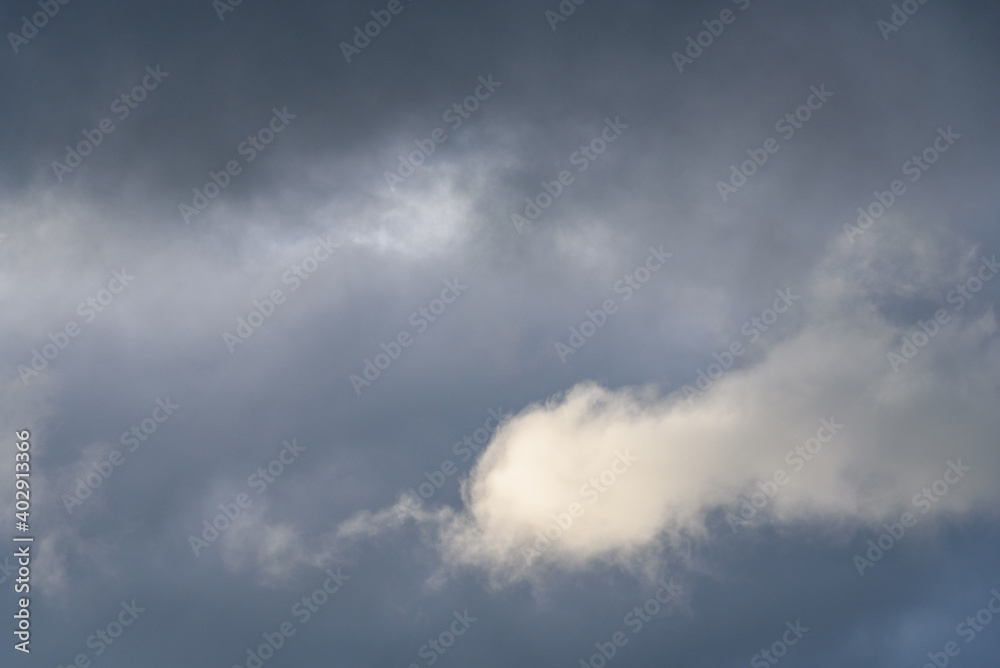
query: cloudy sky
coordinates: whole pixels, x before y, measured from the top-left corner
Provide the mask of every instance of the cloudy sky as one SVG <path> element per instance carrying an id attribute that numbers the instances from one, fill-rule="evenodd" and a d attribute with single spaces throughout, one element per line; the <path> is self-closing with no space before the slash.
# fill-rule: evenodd
<path id="1" fill-rule="evenodd" d="M 7 43 L 0 49 L 0 305 L 2 440 L 0 607 L 6 617 L 3 666 L 400 666 L 860 666 L 986 665 L 1000 653 L 1000 506 L 998 280 L 997 8 L 969 1 L 819 3 L 782 1 L 468 3 L 421 0 L 327 3 L 207 0 L 154 3 L 4 0 L 0 12 Z M 30 529 L 15 529 L 15 458 L 21 430 L 30 431 Z M 16 537 L 30 536 L 30 592 L 17 592 Z M 14 615 L 30 597 L 30 654 L 18 650 Z"/>

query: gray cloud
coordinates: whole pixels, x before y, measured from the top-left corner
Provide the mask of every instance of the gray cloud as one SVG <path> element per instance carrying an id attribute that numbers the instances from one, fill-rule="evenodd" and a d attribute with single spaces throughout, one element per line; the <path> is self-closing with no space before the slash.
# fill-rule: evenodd
<path id="1" fill-rule="evenodd" d="M 68 3 L 15 52 L 5 40 L 0 262 L 3 428 L 33 431 L 33 652 L 29 658 L 5 644 L 0 656 L 29 665 L 69 665 L 78 652 L 106 666 L 153 662 L 246 665 L 247 651 L 289 619 L 298 629 L 265 665 L 296 665 L 322 657 L 345 665 L 424 664 L 418 650 L 466 608 L 479 620 L 439 663 L 579 665 L 622 628 L 630 640 L 611 661 L 642 666 L 669 658 L 687 665 L 744 665 L 796 618 L 812 629 L 786 659 L 817 665 L 918 665 L 955 636 L 955 626 L 984 605 L 995 582 L 995 283 L 989 282 L 958 310 L 948 296 L 1000 247 L 994 225 L 996 11 L 973 3 L 926 3 L 885 41 L 878 27 L 893 5 L 791 3 L 584 3 L 553 31 L 545 14 L 559 3 L 483 5 L 411 2 L 348 64 L 338 45 L 386 4 L 242 3 L 220 21 L 211 1 L 154 5 Z M 974 469 L 862 577 L 852 560 L 893 521 L 959 457 Z M 634 635 L 622 618 L 672 576 L 685 596 Z M 188 540 L 243 491 L 254 502 L 197 558 Z M 527 561 L 521 548 L 575 501 L 587 509 L 552 547 Z M 308 449 L 258 496 L 246 481 L 293 437 Z M 724 202 L 716 185 L 771 136 L 781 147 Z M 510 222 L 563 169 L 574 179 L 523 235 Z M 99 657 L 86 640 L 134 599 L 147 610 Z M 735 532 L 727 518 L 781 467 L 789 484 Z M 625 448 L 639 459 L 592 506 L 579 490 Z M 852 244 L 844 229 L 897 178 L 907 191 Z M 621 307 L 564 363 L 555 348 L 611 297 Z M 393 192 L 384 175 L 440 127 L 448 138 Z M 800 472 L 784 459 L 832 415 L 845 426 Z M 338 567 L 352 578 L 304 625 L 291 611 Z M 121 438 L 167 396 L 182 407 L 132 453 Z M 125 459 L 71 514 L 62 498 L 115 450 Z M 674 254 L 627 302 L 613 288 L 645 261 L 651 245 Z M 903 166 L 949 126 L 962 137 L 914 182 Z M 679 73 L 674 56 L 727 7 L 736 18 Z M 180 211 L 232 159 L 241 170 L 187 226 Z M 116 127 L 60 182 L 52 167 L 108 117 Z M 571 158 L 617 116 L 629 128 L 582 172 Z M 787 139 L 775 125 L 822 84 L 834 95 Z M 455 130 L 443 115 L 489 75 L 502 84 Z M 951 318 L 897 373 L 888 360 L 941 309 Z M 238 147 L 267 125 L 275 107 L 297 115 L 251 162 Z M 403 333 L 413 338 L 359 395 L 350 381 Z M 158 65 L 169 74 L 124 118 L 111 106 Z M 803 298 L 752 341 L 745 332 L 786 287 Z M 483 427 L 492 409 L 514 416 L 465 460 L 454 445 Z M 412 319 L 456 279 L 469 289 L 423 329 Z M 224 333 L 232 334 L 278 289 L 284 300 L 230 353 Z M 690 392 L 734 341 L 746 346 L 724 375 L 688 402 Z M 984 663 L 997 649 L 989 626 L 962 650 L 962 661 Z M 40 9 L 27 0 L 0 8 L 9 32 Z M 427 482 L 436 488 L 420 509 L 399 513 L 400 495 Z M 0 510 L 13 514 L 13 475 L 5 475 Z M 113 271 L 135 275 L 125 291 L 110 293 Z M 319 237 L 335 248 L 310 272 Z M 438 488 L 431 479 L 448 459 L 456 466 Z M 15 594 L 4 581 L 0 607 L 13 610 Z"/>

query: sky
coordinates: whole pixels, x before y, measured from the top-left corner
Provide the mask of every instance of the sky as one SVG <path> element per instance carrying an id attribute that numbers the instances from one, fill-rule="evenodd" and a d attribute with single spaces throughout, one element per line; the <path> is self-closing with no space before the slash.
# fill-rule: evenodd
<path id="1" fill-rule="evenodd" d="M 2 432 L 0 607 L 7 621 L 0 663 L 28 667 L 535 666 L 852 667 L 987 666 L 1000 652 L 1000 491 L 997 225 L 998 8 L 981 2 L 588 1 L 476 3 L 418 0 L 327 3 L 208 0 L 151 3 L 3 0 L 0 57 L 0 428 Z M 17 506 L 18 479 L 31 499 Z"/>

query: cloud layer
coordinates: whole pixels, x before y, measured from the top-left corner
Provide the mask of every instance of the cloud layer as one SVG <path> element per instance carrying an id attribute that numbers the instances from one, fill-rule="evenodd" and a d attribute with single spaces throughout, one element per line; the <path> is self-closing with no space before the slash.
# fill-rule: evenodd
<path id="1" fill-rule="evenodd" d="M 912 498 L 944 475 L 952 461 L 976 471 L 961 483 L 961 492 L 932 499 L 936 517 L 977 512 L 997 505 L 995 480 L 1000 464 L 992 439 L 999 425 L 994 406 L 1000 369 L 996 319 L 991 306 L 965 301 L 954 288 L 972 277 L 997 275 L 996 256 L 970 246 L 929 259 L 923 249 L 937 247 L 931 235 L 897 244 L 900 227 L 887 224 L 856 248 L 842 237 L 799 291 L 779 288 L 774 305 L 799 316 L 793 335 L 767 343 L 757 363 L 747 364 L 724 348 L 701 376 L 666 396 L 655 387 L 610 389 L 588 381 L 518 413 L 497 431 L 462 486 L 462 506 L 457 512 L 417 513 L 419 520 L 438 524 L 442 551 L 452 562 L 484 568 L 500 580 L 527 577 L 546 565 L 575 571 L 604 561 L 628 565 L 665 558 L 657 547 L 720 530 L 769 521 L 780 523 L 815 522 L 850 527 L 895 519 L 913 505 Z M 947 297 L 915 322 L 893 322 L 878 308 L 878 300 L 908 298 L 918 289 Z M 920 269 L 913 282 L 879 283 L 878 294 L 856 278 L 893 262 L 893 277 L 905 276 L 907 265 Z M 405 497 L 383 520 L 405 511 L 414 499 Z M 892 260 L 876 258 L 888 250 Z"/>

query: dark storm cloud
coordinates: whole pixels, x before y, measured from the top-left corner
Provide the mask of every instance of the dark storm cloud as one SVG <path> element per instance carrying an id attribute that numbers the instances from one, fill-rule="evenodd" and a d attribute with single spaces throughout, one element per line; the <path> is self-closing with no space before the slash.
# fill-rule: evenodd
<path id="1" fill-rule="evenodd" d="M 2 203 L 4 430 L 32 427 L 36 450 L 37 559 L 33 592 L 37 650 L 28 659 L 5 644 L 1 656 L 33 665 L 68 665 L 82 652 L 97 665 L 238 665 L 286 620 L 296 630 L 264 665 L 427 665 L 429 646 L 466 610 L 477 619 L 437 663 L 580 665 L 622 629 L 629 640 L 607 664 L 745 665 L 799 619 L 810 630 L 783 660 L 815 665 L 922 666 L 997 587 L 993 438 L 997 359 L 990 282 L 899 377 L 884 354 L 946 302 L 950 290 L 1000 247 L 995 228 L 995 8 L 929 1 L 885 40 L 876 22 L 891 19 L 893 4 L 584 2 L 551 29 L 558 2 L 482 4 L 401 0 L 401 11 L 348 62 L 340 45 L 389 3 L 242 3 L 220 17 L 211 1 L 67 3 L 17 51 L 3 42 Z M 543 448 L 513 475 L 545 473 L 508 504 L 485 492 L 472 504 L 458 485 L 488 491 L 499 470 L 459 455 L 494 411 L 513 414 L 588 380 L 613 388 L 653 384 L 662 395 L 691 383 L 786 286 L 807 298 L 742 357 L 700 408 L 726 425 L 731 410 L 757 406 L 763 416 L 691 495 L 671 497 L 705 512 L 704 524 L 626 537 L 657 557 L 639 564 L 595 557 L 604 537 L 497 589 L 507 563 L 473 558 L 441 539 L 439 517 L 475 519 L 462 546 L 487 547 L 510 540 L 487 521 L 560 487 L 555 452 Z M 858 409 L 854 430 L 806 485 L 736 535 L 724 519 L 737 501 L 705 492 L 720 480 L 772 471 L 790 445 L 767 440 L 830 412 L 818 397 Z M 946 460 L 971 455 L 979 471 L 862 577 L 851 560 Z M 655 514 L 656 475 L 691 478 L 718 433 L 702 431 L 689 447 L 689 474 L 645 466 L 634 509 L 611 518 L 618 528 Z M 553 348 L 610 296 L 622 307 L 564 364 Z M 843 229 L 898 178 L 908 189 L 873 228 L 850 244 Z M 660 578 L 674 578 L 684 594 L 635 634 L 624 616 L 654 595 Z M 446 459 L 455 465 L 415 520 L 386 519 L 401 492 L 436 482 Z M 673 257 L 626 303 L 613 288 L 661 244 Z M 914 183 L 902 168 L 949 126 L 962 137 Z M 100 656 L 86 642 L 134 599 L 145 611 Z M 565 170 L 574 178 L 522 235 L 511 221 Z M 717 187 L 770 138 L 781 146 L 724 202 Z M 734 20 L 679 72 L 675 56 L 726 8 Z M 116 448 L 125 460 L 70 513 L 65 500 Z M 52 169 L 105 118 L 116 126 L 71 173 Z M 168 397 L 180 407 L 132 452 L 122 439 Z M 439 127 L 447 138 L 393 190 L 385 179 Z M 249 480 L 294 438 L 305 450 L 260 492 Z M 36 376 L 20 372 L 71 320 L 82 328 Z M 233 334 L 276 289 L 284 297 L 231 353 L 222 333 Z M 776 125 L 823 85 L 833 94 L 789 135 Z M 89 320 L 82 308 L 122 269 L 136 278 Z M 491 76 L 499 85 L 453 130 L 446 114 Z M 296 613 L 338 567 L 350 578 L 307 618 Z M 996 630 L 989 625 L 961 650 L 965 662 L 996 655 Z M 222 512 L 241 514 L 196 556 L 190 540 Z M 214 180 L 227 183 L 187 225 L 179 208 Z M 623 132 L 580 171 L 582 152 L 617 118 Z M 4 29 L 17 31 L 38 3 L 10 2 L 0 9 Z M 276 109 L 286 125 L 263 150 L 247 140 L 270 124 Z M 391 361 L 368 385 L 351 384 L 380 354 Z M 434 316 L 447 281 L 469 286 Z M 842 463 L 858 487 L 837 495 Z M 343 526 L 363 527 L 361 538 L 336 540 Z M 510 524 L 516 532 L 536 521 L 529 512 Z"/>

